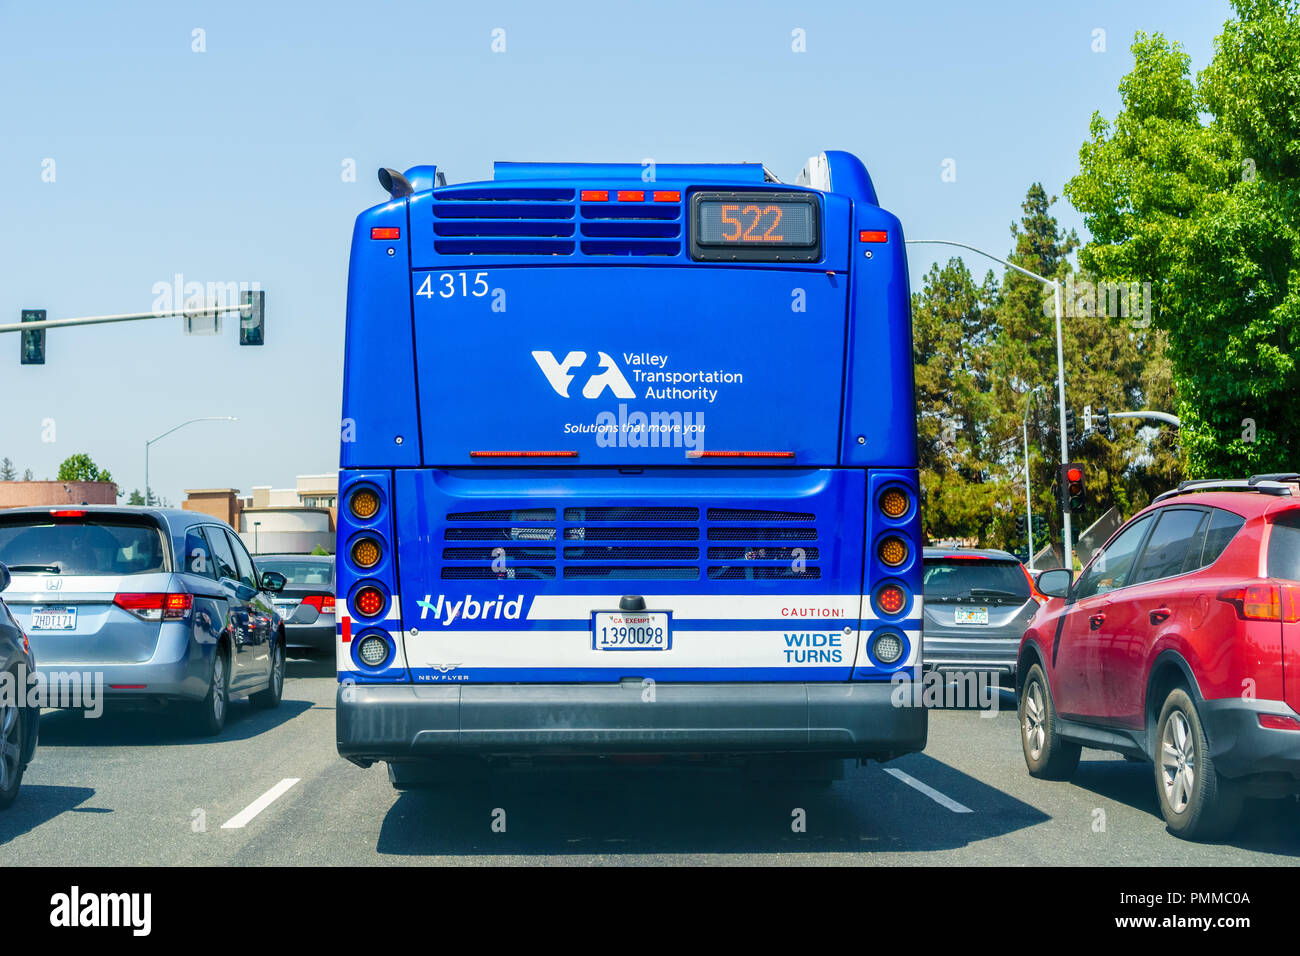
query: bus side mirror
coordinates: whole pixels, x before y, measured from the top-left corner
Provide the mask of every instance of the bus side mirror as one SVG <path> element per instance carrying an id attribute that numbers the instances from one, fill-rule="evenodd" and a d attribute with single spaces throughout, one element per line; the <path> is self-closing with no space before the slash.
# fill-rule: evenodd
<path id="1" fill-rule="evenodd" d="M 1038 590 L 1043 594 L 1052 597 L 1068 597 L 1073 581 L 1073 571 L 1063 568 L 1042 571 L 1039 575 L 1036 582 Z"/>

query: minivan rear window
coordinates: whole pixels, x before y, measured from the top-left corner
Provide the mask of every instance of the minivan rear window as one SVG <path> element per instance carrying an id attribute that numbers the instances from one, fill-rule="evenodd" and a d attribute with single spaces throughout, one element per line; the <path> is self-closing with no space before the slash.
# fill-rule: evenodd
<path id="1" fill-rule="evenodd" d="M 83 517 L 63 518 L 28 515 L 0 518 L 0 560 L 15 574 L 104 575 L 132 575 L 166 570 L 164 542 L 159 529 L 148 520 L 116 516 L 87 514 Z"/>
<path id="2" fill-rule="evenodd" d="M 1022 603 L 1030 597 L 1029 582 L 1018 562 L 979 558 L 925 558 L 924 564 L 923 592 L 926 601 L 991 600 L 1013 600 Z"/>
<path id="3" fill-rule="evenodd" d="M 1274 523 L 1270 534 L 1268 552 L 1268 576 L 1283 579 L 1300 581 L 1300 510 L 1291 510 L 1278 516 Z"/>

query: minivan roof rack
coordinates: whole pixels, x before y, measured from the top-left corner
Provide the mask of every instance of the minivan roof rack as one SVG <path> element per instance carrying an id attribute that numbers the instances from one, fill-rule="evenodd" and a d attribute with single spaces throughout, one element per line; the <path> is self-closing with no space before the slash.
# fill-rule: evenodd
<path id="1" fill-rule="evenodd" d="M 1294 494 L 1291 487 L 1285 480 L 1300 480 L 1300 475 L 1257 475 L 1247 479 L 1210 479 L 1188 480 L 1179 483 L 1177 488 L 1165 492 L 1152 499 L 1154 503 L 1185 493 L 1201 491 L 1229 491 L 1256 492 L 1278 496 L 1288 496 Z"/>
<path id="2" fill-rule="evenodd" d="M 1300 480 L 1300 473 L 1271 473 L 1269 474 L 1260 474 L 1252 475 L 1248 480 L 1249 484 L 1253 486 L 1263 481 L 1282 482 L 1294 482 Z"/>

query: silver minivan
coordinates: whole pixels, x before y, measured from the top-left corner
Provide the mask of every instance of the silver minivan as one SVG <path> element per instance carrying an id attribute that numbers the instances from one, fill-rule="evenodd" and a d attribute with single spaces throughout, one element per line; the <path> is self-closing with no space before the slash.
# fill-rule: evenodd
<path id="1" fill-rule="evenodd" d="M 259 574 L 238 535 L 226 524 L 201 513 L 172 509 L 86 505 L 64 508 L 22 508 L 0 511 L 0 558 L 13 576 L 5 601 L 28 636 L 53 706 L 79 706 L 72 693 L 94 684 L 108 703 L 178 701 L 190 708 L 200 731 L 214 735 L 224 728 L 230 697 L 248 694 L 257 706 L 276 707 L 282 696 L 286 658 L 284 628 L 272 601 L 286 581 L 273 571 Z"/>

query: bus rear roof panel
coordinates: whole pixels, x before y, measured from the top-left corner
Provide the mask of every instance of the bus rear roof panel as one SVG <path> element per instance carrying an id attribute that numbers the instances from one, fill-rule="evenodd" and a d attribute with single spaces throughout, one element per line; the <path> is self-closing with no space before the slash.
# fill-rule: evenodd
<path id="1" fill-rule="evenodd" d="M 661 180 L 692 181 L 704 183 L 759 185 L 767 182 L 762 163 L 712 164 L 657 164 L 653 166 L 638 164 L 495 162 L 494 167 L 494 181 L 499 182 L 527 180 L 560 180 L 580 183 L 588 179 L 632 181 L 652 188 Z M 644 178 L 649 171 L 653 178 Z"/>

